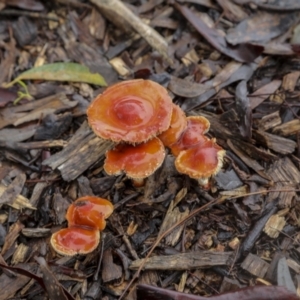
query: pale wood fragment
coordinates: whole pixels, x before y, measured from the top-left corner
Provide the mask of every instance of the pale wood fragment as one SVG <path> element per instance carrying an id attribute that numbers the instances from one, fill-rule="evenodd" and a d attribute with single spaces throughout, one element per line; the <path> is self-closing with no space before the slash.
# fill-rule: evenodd
<path id="1" fill-rule="evenodd" d="M 131 71 L 130 70 L 126 65 L 122 58 L 120 57 L 116 57 L 112 59 L 109 62 L 120 76 L 125 77 L 129 75 Z"/>
<path id="2" fill-rule="evenodd" d="M 265 172 L 270 176 L 274 183 L 273 190 L 281 190 L 281 191 L 269 193 L 267 196 L 267 202 L 275 201 L 276 197 L 280 199 L 279 204 L 280 207 L 291 207 L 293 199 L 296 197 L 296 192 L 292 190 L 297 187 L 300 182 L 300 171 L 288 157 L 283 158 L 278 160 L 273 163 L 269 167 Z"/>
<path id="3" fill-rule="evenodd" d="M 284 227 L 286 223 L 285 218 L 278 215 L 279 214 L 274 214 L 276 215 L 271 216 L 265 225 L 264 229 L 263 229 L 266 234 L 272 238 L 277 238 Z"/>
<path id="4" fill-rule="evenodd" d="M 233 252 L 226 252 L 204 251 L 196 251 L 192 252 L 184 253 L 174 255 L 164 256 L 155 256 L 148 258 L 143 269 L 147 270 L 188 270 L 192 269 L 208 267 L 220 265 L 226 265 L 228 260 Z M 129 269 L 137 270 L 144 261 L 144 259 L 140 259 L 132 262 Z"/>
<path id="5" fill-rule="evenodd" d="M 272 128 L 281 124 L 282 122 L 280 115 L 280 111 L 278 110 L 262 117 L 259 121 L 258 124 L 258 128 L 263 131 L 268 130 Z"/>
<path id="6" fill-rule="evenodd" d="M 287 122 L 275 127 L 273 131 L 278 134 L 284 136 L 288 136 L 296 134 L 300 132 L 300 120 L 298 119 L 294 119 L 288 122 Z"/>
<path id="7" fill-rule="evenodd" d="M 14 265 L 25 261 L 27 257 L 29 249 L 30 248 L 26 245 L 22 243 L 20 244 L 19 244 L 13 255 L 11 263 Z"/>
<path id="8" fill-rule="evenodd" d="M 186 190 L 185 188 L 180 191 L 179 191 L 174 200 L 172 200 L 169 206 L 168 210 L 161 226 L 160 229 L 158 236 L 162 234 L 166 231 L 176 223 L 182 220 L 188 216 L 189 215 L 189 211 L 188 207 L 185 211 L 181 212 L 180 211 L 178 207 L 175 206 L 183 199 L 187 192 L 187 188 Z M 168 245 L 174 246 L 178 241 L 181 235 L 182 231 L 184 227 L 184 223 L 183 225 L 179 226 L 175 229 L 168 235 L 167 235 L 165 239 L 165 243 Z"/>
<path id="9" fill-rule="evenodd" d="M 282 88 L 287 91 L 292 92 L 294 91 L 297 83 L 300 76 L 300 71 L 292 71 L 294 72 L 290 72 L 283 77 Z"/>
<path id="10" fill-rule="evenodd" d="M 249 193 L 249 189 L 247 185 L 244 185 L 242 186 L 232 190 L 229 190 L 221 191 L 220 194 L 222 197 L 222 199 L 226 199 L 232 197 L 242 197 Z"/>
<path id="11" fill-rule="evenodd" d="M 232 239 L 228 244 L 229 247 L 233 250 L 239 249 L 237 248 L 239 247 L 241 243 L 239 239 L 239 238 L 236 237 Z"/>
<path id="12" fill-rule="evenodd" d="M 30 238 L 39 238 L 46 237 L 50 235 L 51 235 L 51 229 L 49 228 L 23 228 L 22 230 L 22 234 L 27 237 Z"/>
<path id="13" fill-rule="evenodd" d="M 183 275 L 182 273 L 181 277 L 177 290 L 179 292 L 183 292 L 185 288 L 186 283 L 188 275 L 188 272 L 183 272 Z"/>
<path id="14" fill-rule="evenodd" d="M 250 253 L 248 255 L 242 263 L 241 266 L 244 270 L 246 270 L 253 275 L 262 278 L 264 278 L 269 266 L 269 264 L 259 257 Z"/>
<path id="15" fill-rule="evenodd" d="M 36 207 L 33 206 L 27 198 L 19 194 L 13 199 L 12 203 L 7 204 L 16 209 L 18 209 L 27 208 L 36 210 Z M 0 185 L 0 196 L 5 192 L 7 188 L 5 185 L 1 184 Z"/>

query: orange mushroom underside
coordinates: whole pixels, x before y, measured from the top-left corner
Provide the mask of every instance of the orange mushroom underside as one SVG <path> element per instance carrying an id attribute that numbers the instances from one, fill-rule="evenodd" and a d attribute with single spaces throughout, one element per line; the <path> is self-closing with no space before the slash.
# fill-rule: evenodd
<path id="1" fill-rule="evenodd" d="M 121 82 L 109 87 L 92 102 L 87 111 L 88 121 L 95 134 L 105 139 L 109 139 L 115 142 L 141 143 L 150 139 L 160 133 L 168 129 L 171 120 L 172 108 L 172 100 L 169 96 L 166 89 L 153 81 L 139 79 Z"/>
<path id="2" fill-rule="evenodd" d="M 146 142 L 135 146 L 126 144 L 120 144 L 116 146 L 113 150 L 107 151 L 105 160 L 104 165 L 104 170 L 110 175 L 117 175 L 124 171 L 128 177 L 135 178 L 144 178 L 149 176 L 154 173 L 156 169 L 160 167 L 164 159 L 165 155 L 165 150 L 163 144 L 158 138 L 154 138 Z"/>

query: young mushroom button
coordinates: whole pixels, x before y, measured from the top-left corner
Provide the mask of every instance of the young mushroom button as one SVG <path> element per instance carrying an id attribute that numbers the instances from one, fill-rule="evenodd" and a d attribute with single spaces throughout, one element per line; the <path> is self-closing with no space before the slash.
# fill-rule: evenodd
<path id="1" fill-rule="evenodd" d="M 88 121 L 95 134 L 104 139 L 108 139 L 117 142 L 125 142 L 133 144 L 144 142 L 167 130 L 170 124 L 172 111 L 172 100 L 169 96 L 167 90 L 159 84 L 149 80 L 136 79 L 118 83 L 109 87 L 92 102 L 87 110 Z"/>

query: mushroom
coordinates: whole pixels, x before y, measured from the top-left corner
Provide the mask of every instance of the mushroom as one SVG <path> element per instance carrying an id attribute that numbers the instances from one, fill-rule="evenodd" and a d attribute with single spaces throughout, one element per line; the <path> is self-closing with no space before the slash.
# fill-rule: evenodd
<path id="1" fill-rule="evenodd" d="M 86 196 L 78 199 L 70 205 L 67 211 L 66 218 L 68 222 L 68 227 L 60 230 L 52 235 L 50 242 L 55 251 L 62 255 L 72 256 L 78 254 L 87 254 L 93 251 L 98 246 L 100 239 L 100 230 L 104 229 L 106 225 L 106 219 L 110 216 L 113 211 L 113 205 L 107 200 L 99 197 L 91 196 Z"/>
<path id="2" fill-rule="evenodd" d="M 115 142 L 120 142 L 122 141 L 134 144 L 144 142 L 150 139 L 168 129 L 170 124 L 172 111 L 172 99 L 170 98 L 166 89 L 160 85 L 150 80 L 137 79 L 118 83 L 107 88 L 104 93 L 97 96 L 87 109 L 88 122 L 95 134 L 104 139 L 109 139 Z"/>
<path id="3" fill-rule="evenodd" d="M 180 137 L 180 136 L 187 127 L 187 119 L 183 110 L 178 106 L 174 104 L 173 105 L 171 121 L 169 128 L 158 136 L 159 139 L 163 142 L 164 146 L 168 147 L 169 146 L 177 141 Z"/>
<path id="4" fill-rule="evenodd" d="M 200 145 L 199 144 L 186 150 L 181 151 L 175 160 L 175 166 L 177 170 L 181 173 L 189 175 L 189 177 L 197 179 L 200 185 L 206 186 L 211 176 L 216 175 L 222 167 L 223 163 L 223 158 L 225 154 L 225 150 L 216 144 L 215 139 L 211 139 Z"/>
<path id="5" fill-rule="evenodd" d="M 66 214 L 66 218 L 68 222 L 68 226 L 84 226 L 95 229 L 102 230 L 105 228 L 106 224 L 105 220 L 112 214 L 113 210 L 113 206 L 111 202 L 105 199 L 98 197 L 90 196 L 86 196 L 78 199 L 70 205 L 68 209 Z"/>
<path id="6" fill-rule="evenodd" d="M 165 149 L 163 144 L 158 138 L 154 138 L 142 144 L 135 145 L 125 144 L 119 144 L 113 149 L 106 152 L 106 158 L 104 164 L 104 169 L 108 175 L 119 175 L 123 170 L 128 177 L 132 178 L 134 186 L 142 186 L 144 182 L 144 179 L 154 173 L 161 165 L 165 157 Z"/>
<path id="7" fill-rule="evenodd" d="M 209 121 L 204 117 L 200 116 L 190 116 L 186 118 L 187 120 L 187 127 L 183 132 L 179 139 L 174 143 L 170 145 L 169 146 L 174 156 L 178 156 L 180 152 L 194 146 L 198 144 L 202 144 L 208 141 L 209 139 L 203 135 L 209 131 L 210 125 Z"/>
<path id="8" fill-rule="evenodd" d="M 52 235 L 50 242 L 55 251 L 62 255 L 68 256 L 72 256 L 78 254 L 84 255 L 89 253 L 93 251 L 98 246 L 100 239 L 100 232 L 96 229 L 90 229 L 79 227 L 72 227 L 68 228 L 62 229 Z"/>

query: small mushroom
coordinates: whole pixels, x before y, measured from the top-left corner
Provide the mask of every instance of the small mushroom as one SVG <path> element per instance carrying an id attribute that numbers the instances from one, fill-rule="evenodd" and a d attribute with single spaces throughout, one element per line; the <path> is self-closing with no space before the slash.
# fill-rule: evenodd
<path id="1" fill-rule="evenodd" d="M 87 110 L 88 121 L 95 134 L 104 139 L 109 139 L 115 142 L 120 142 L 122 141 L 134 144 L 144 142 L 152 138 L 168 129 L 170 124 L 172 111 L 172 100 L 169 96 L 167 90 L 159 84 L 149 80 L 136 79 L 118 83 L 109 87 L 92 102 Z"/>
<path id="2" fill-rule="evenodd" d="M 207 140 L 203 145 L 197 145 L 186 150 L 181 151 L 175 160 L 175 166 L 177 170 L 181 173 L 189 175 L 189 177 L 197 179 L 200 185 L 206 186 L 208 184 L 210 177 L 216 175 L 222 167 L 223 163 L 223 158 L 225 154 L 225 150 L 216 144 L 215 139 Z"/>
<path id="3" fill-rule="evenodd" d="M 90 196 L 86 196 L 78 199 L 70 205 L 68 209 L 66 214 L 66 218 L 68 222 L 68 226 L 85 226 L 94 229 L 103 230 L 106 225 L 106 220 L 112 213 L 114 208 L 111 202 L 105 199 L 98 197 Z"/>
<path id="4" fill-rule="evenodd" d="M 174 156 L 178 156 L 180 152 L 194 146 L 198 144 L 202 144 L 208 141 L 209 139 L 203 135 L 209 131 L 210 125 L 209 121 L 204 117 L 200 116 L 191 116 L 186 118 L 187 120 L 187 127 L 183 132 L 179 139 L 174 144 L 168 145 L 171 150 Z"/>
<path id="5" fill-rule="evenodd" d="M 100 234 L 99 230 L 95 229 L 90 229 L 79 227 L 71 227 L 69 228 L 62 229 L 57 232 L 53 234 L 50 241 L 51 245 L 55 251 L 62 255 L 68 256 L 72 256 L 78 254 L 84 255 L 89 253 L 93 251 L 98 246 L 100 239 Z"/>
<path id="6" fill-rule="evenodd" d="M 187 127 L 187 119 L 183 110 L 178 106 L 174 104 L 173 103 L 173 107 L 171 120 L 170 127 L 165 131 L 158 136 L 159 139 L 163 142 L 164 146 L 168 147 L 169 146 L 177 141 L 180 137 L 183 132 Z"/>
<path id="7" fill-rule="evenodd" d="M 78 254 L 87 254 L 93 251 L 98 246 L 100 239 L 100 234 L 99 230 L 103 230 L 106 225 L 106 219 L 110 216 L 113 211 L 113 205 L 108 200 L 93 196 L 86 196 L 78 199 L 70 205 L 67 211 L 66 218 L 68 222 L 68 227 L 60 230 L 52 235 L 50 242 L 55 251 L 62 255 L 71 256 Z"/>
<path id="8" fill-rule="evenodd" d="M 104 169 L 108 175 L 119 175 L 123 170 L 128 177 L 132 178 L 134 186 L 142 186 L 144 182 L 144 179 L 154 173 L 161 165 L 165 157 L 165 151 L 163 143 L 158 138 L 154 138 L 142 144 L 135 145 L 125 144 L 118 144 L 114 149 L 107 151 L 105 160 L 104 165 Z"/>

